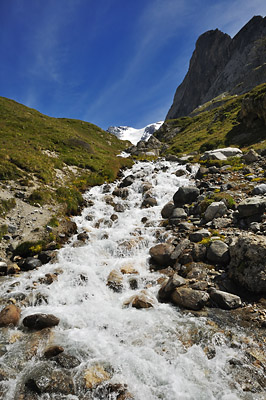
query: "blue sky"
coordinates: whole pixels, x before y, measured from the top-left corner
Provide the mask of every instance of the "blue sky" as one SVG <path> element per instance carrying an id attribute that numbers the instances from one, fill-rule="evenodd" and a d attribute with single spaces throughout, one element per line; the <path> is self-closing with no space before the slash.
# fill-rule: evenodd
<path id="1" fill-rule="evenodd" d="M 2 55 L 0 65 L 0 95 L 15 100 L 50 116 L 81 119 L 94 123 L 104 129 L 111 125 L 126 125 L 140 128 L 149 123 L 164 119 L 173 99 L 176 88 L 183 80 L 198 36 L 207 30 L 217 28 L 233 36 L 255 15 L 266 16 L 266 0 L 260 0 L 44 0 L 0 0 L 0 43 Z"/>

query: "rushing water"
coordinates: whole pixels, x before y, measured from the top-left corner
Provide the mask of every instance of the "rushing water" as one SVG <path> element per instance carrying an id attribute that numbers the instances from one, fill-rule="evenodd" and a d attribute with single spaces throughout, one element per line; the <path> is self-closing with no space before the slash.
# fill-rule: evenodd
<path id="1" fill-rule="evenodd" d="M 129 187 L 129 197 L 124 200 L 114 196 L 114 202 L 124 204 L 125 212 L 116 213 L 119 219 L 111 223 L 110 217 L 114 212 L 113 206 L 106 203 L 106 199 L 116 186 L 117 182 L 111 185 L 110 193 L 105 193 L 104 186 L 94 187 L 86 193 L 86 199 L 93 201 L 94 205 L 84 209 L 81 216 L 75 218 L 79 232 L 88 231 L 89 239 L 83 246 L 75 246 L 76 236 L 58 254 L 58 263 L 45 265 L 37 270 L 21 274 L 19 279 L 13 278 L 2 285 L 2 292 L 11 291 L 10 296 L 13 292 L 32 293 L 32 302 L 22 310 L 22 318 L 36 312 L 51 313 L 60 318 L 60 324 L 54 328 L 52 344 L 62 345 L 67 352 L 76 356 L 81 360 L 81 364 L 75 371 L 76 377 L 85 367 L 95 363 L 102 363 L 109 366 L 112 370 L 111 382 L 125 383 L 135 400 L 151 400 L 155 399 L 176 400 L 206 400 L 217 399 L 221 400 L 252 399 L 257 397 L 245 397 L 241 389 L 228 372 L 228 360 L 236 356 L 239 350 L 226 345 L 226 339 L 222 334 L 211 330 L 206 319 L 179 312 L 178 308 L 167 304 L 158 303 L 156 297 L 159 287 L 157 281 L 161 274 L 149 271 L 148 256 L 149 248 L 160 241 L 165 241 L 170 233 L 160 227 L 161 218 L 160 212 L 164 204 L 171 200 L 172 196 L 179 186 L 191 183 L 189 176 L 179 178 L 173 173 L 179 168 L 185 168 L 169 162 L 162 161 L 155 163 L 136 163 L 131 170 L 126 171 L 125 175 L 133 174 L 136 178 L 133 185 Z M 137 275 L 123 275 L 123 291 L 115 292 L 106 285 L 109 272 L 130 265 L 138 271 Z M 123 304 L 133 295 L 144 290 L 154 302 L 153 308 L 139 310 Z M 7 400 L 13 399 L 17 384 L 27 369 L 31 368 L 37 360 L 33 357 L 25 362 L 17 375 L 8 384 Z M 141 208 L 143 197 L 143 181 L 149 181 L 153 186 L 152 191 L 159 205 L 151 208 Z M 19 363 L 19 341 L 8 345 L 9 351 L 0 358 L 0 362 L 11 368 L 15 359 L 8 355 L 17 353 Z M 61 270 L 57 280 L 50 285 L 39 283 L 39 279 L 55 269 Z M 204 349 L 204 341 L 216 349 L 214 358 L 208 358 Z M 139 288 L 131 290 L 130 282 L 135 277 Z M 192 335 L 200 337 L 202 342 L 193 344 Z M 80 398 L 74 395 L 63 398 L 76 399 Z M 38 302 L 40 295 L 47 301 Z M 147 218 L 146 225 L 141 221 L 143 217 Z M 14 329 L 11 333 L 16 334 L 20 329 Z"/>

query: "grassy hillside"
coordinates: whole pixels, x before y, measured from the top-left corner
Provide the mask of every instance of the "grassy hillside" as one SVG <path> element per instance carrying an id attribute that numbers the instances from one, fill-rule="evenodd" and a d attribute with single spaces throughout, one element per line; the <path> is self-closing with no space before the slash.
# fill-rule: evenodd
<path id="1" fill-rule="evenodd" d="M 266 110 L 265 106 L 266 98 L 266 83 L 255 88 L 250 92 L 244 95 L 238 96 L 232 96 L 217 98 L 197 109 L 195 113 L 190 116 L 166 121 L 160 129 L 155 135 L 162 141 L 166 141 L 169 145 L 167 153 L 176 154 L 188 153 L 192 151 L 199 151 L 201 152 L 219 147 L 229 146 L 231 145 L 246 148 L 250 146 L 255 148 L 266 147 L 266 131 L 265 120 Z M 245 111 L 245 103 L 249 103 L 249 108 Z"/>
<path id="2" fill-rule="evenodd" d="M 41 203 L 54 202 L 66 202 L 68 209 L 68 213 L 74 212 L 75 204 L 81 201 L 80 191 L 85 190 L 88 186 L 113 180 L 122 166 L 129 165 L 131 161 L 115 156 L 128 145 L 114 136 L 89 123 L 77 120 L 51 118 L 36 111 L 7 98 L 0 97 L 0 182 L 12 181 L 29 186 L 35 187 L 28 201 Z"/>

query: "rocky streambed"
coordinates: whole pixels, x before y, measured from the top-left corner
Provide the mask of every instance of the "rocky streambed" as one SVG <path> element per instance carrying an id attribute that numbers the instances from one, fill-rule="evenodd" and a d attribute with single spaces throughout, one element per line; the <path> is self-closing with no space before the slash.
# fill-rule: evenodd
<path id="1" fill-rule="evenodd" d="M 264 399 L 266 394 L 265 359 L 266 224 L 265 219 L 266 200 L 263 179 L 266 161 L 264 157 L 252 153 L 241 168 L 235 169 L 231 165 L 203 167 L 187 164 L 181 165 L 175 161 L 138 162 L 116 183 L 93 188 L 85 194 L 88 206 L 79 217 L 75 217 L 78 231 L 65 247 L 56 252 L 56 258 L 51 258 L 51 253 L 24 259 L 17 256 L 12 259 L 13 271 L 7 260 L 2 260 L 0 331 L 1 338 L 0 357 L 0 398 L 24 400 L 39 399 L 219 399 Z"/>

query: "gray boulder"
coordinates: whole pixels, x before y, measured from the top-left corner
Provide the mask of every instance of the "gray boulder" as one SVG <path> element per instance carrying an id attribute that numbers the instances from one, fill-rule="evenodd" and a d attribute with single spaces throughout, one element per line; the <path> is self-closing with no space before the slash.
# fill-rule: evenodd
<path id="1" fill-rule="evenodd" d="M 183 219 L 187 217 L 187 214 L 183 208 L 174 208 L 173 210 L 170 218 L 173 219 L 171 218 L 179 219 Z"/>
<path id="2" fill-rule="evenodd" d="M 209 299 L 209 294 L 206 292 L 199 290 L 194 290 L 190 288 L 186 288 L 180 287 L 181 288 L 177 288 L 172 292 L 171 299 L 174 304 L 180 306 L 180 307 L 192 310 L 199 310 L 203 308 L 205 306 Z"/>
<path id="3" fill-rule="evenodd" d="M 189 187 L 180 187 L 174 195 L 173 198 L 174 203 L 176 207 L 181 206 L 185 204 L 190 204 L 197 200 L 197 199 L 200 194 L 200 190 L 196 187 L 192 186 L 187 186 Z"/>
<path id="4" fill-rule="evenodd" d="M 266 184 L 261 184 L 256 186 L 255 186 L 252 192 L 253 195 L 262 195 L 266 194 Z"/>
<path id="5" fill-rule="evenodd" d="M 242 155 L 242 151 L 240 149 L 236 148 L 228 147 L 229 148 L 224 148 L 207 151 L 201 156 L 201 160 L 226 160 L 228 156 L 229 157 L 241 156 Z"/>
<path id="6" fill-rule="evenodd" d="M 207 251 L 207 257 L 208 261 L 214 264 L 222 265 L 226 265 L 228 264 L 230 259 L 229 252 L 229 248 L 223 241 L 219 240 L 216 240 L 212 242 Z"/>
<path id="7" fill-rule="evenodd" d="M 250 149 L 248 152 L 243 155 L 243 158 L 246 163 L 251 163 L 257 161 L 259 158 L 259 156 L 254 149 Z"/>
<path id="8" fill-rule="evenodd" d="M 210 293 L 210 297 L 214 302 L 219 307 L 223 309 L 234 309 L 240 307 L 242 303 L 240 297 L 236 295 L 222 291 L 213 289 Z"/>
<path id="9" fill-rule="evenodd" d="M 255 293 L 266 293 L 266 236 L 259 236 L 252 233 L 245 233 L 238 237 L 235 243 L 230 248 L 230 252 L 231 260 L 229 266 L 229 276 L 238 284 Z"/>
<path id="10" fill-rule="evenodd" d="M 209 205 L 206 210 L 204 214 L 204 218 L 207 222 L 211 221 L 215 218 L 221 217 L 227 212 L 227 208 L 224 202 L 222 201 L 218 202 L 214 202 Z"/>
<path id="11" fill-rule="evenodd" d="M 258 196 L 253 196 L 255 197 L 248 198 L 244 200 L 238 205 L 237 209 L 239 213 L 240 218 L 245 218 L 257 215 L 261 215 L 265 212 L 266 206 L 266 198 L 265 198 Z"/>

